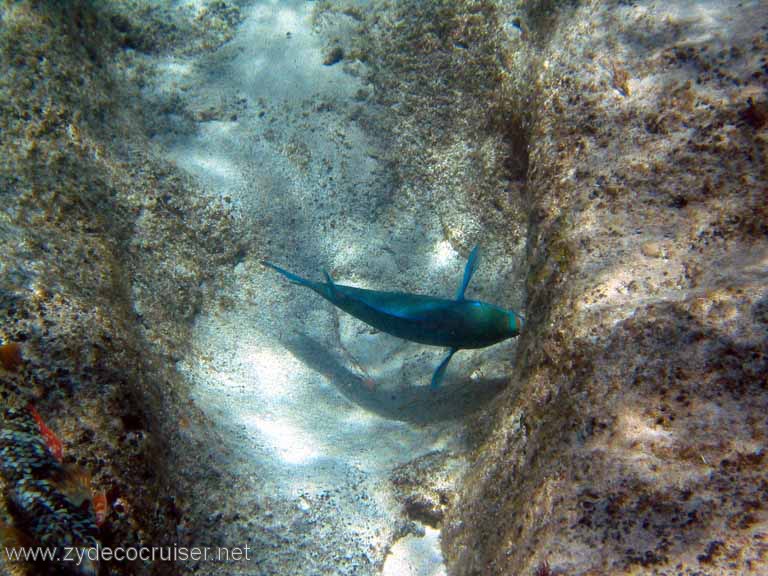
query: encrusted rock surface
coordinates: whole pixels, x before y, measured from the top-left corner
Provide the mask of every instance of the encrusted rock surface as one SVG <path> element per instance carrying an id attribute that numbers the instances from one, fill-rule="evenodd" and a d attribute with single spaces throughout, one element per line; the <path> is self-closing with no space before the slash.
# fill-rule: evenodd
<path id="1" fill-rule="evenodd" d="M 0 371 L 0 395 L 4 406 L 22 407 L 31 401 L 63 444 L 64 464 L 75 464 L 92 477 L 92 487 L 106 492 L 110 513 L 98 537 L 103 546 L 167 545 L 178 541 L 175 532 L 182 514 L 185 470 L 198 478 L 207 476 L 204 463 L 188 466 L 196 456 L 182 430 L 187 421 L 195 421 L 195 413 L 178 401 L 171 361 L 185 345 L 189 321 L 202 295 L 201 284 L 238 249 L 238 241 L 229 239 L 236 224 L 218 205 L 200 199 L 190 181 L 151 154 L 136 92 L 130 84 L 120 82 L 114 60 L 134 43 L 116 25 L 119 15 L 88 2 L 55 3 L 17 2 L 0 7 L 0 99 L 0 236 L 4 249 L 0 270 L 0 344 L 19 343 L 21 362 Z M 173 563 L 108 562 L 101 565 L 105 573 L 170 573 Z M 0 497 L 0 516 L 5 525 L 14 525 L 5 508 L 6 491 Z M 0 570 L 29 574 L 32 567 L 2 565 Z M 55 574 L 73 566 L 60 564 L 48 566 Z M 175 469 L 175 485 L 168 485 L 168 469 Z M 47 545 L 64 544 L 51 538 Z"/>
<path id="2" fill-rule="evenodd" d="M 408 518 L 434 528 L 441 526 L 446 514 L 453 502 L 456 480 L 464 471 L 465 459 L 443 452 L 432 452 L 395 468 L 390 479 L 395 489 L 396 496 L 403 506 Z"/>
<path id="3" fill-rule="evenodd" d="M 443 532 L 443 549 L 453 574 L 532 574 L 546 566 L 555 574 L 763 574 L 768 568 L 766 432 L 768 264 L 765 127 L 751 120 L 753 101 L 765 101 L 766 8 L 758 3 L 689 3 L 563 3 L 561 7 L 536 2 L 521 4 L 515 17 L 522 32 L 515 48 L 528 56 L 511 60 L 510 82 L 530 76 L 529 159 L 528 329 L 522 338 L 516 376 L 489 416 L 477 420 L 478 434 L 489 433 L 478 449 Z"/>

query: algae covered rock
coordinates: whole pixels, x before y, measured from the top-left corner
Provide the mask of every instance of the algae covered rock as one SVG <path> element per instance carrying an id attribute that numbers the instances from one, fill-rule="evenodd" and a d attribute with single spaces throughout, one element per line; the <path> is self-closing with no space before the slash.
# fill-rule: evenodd
<path id="1" fill-rule="evenodd" d="M 174 171 L 147 153 L 148 146 L 134 86 L 123 82 L 119 62 L 127 49 L 115 12 L 91 2 L 46 3 L 17 1 L 0 7 L 0 132 L 0 239 L 5 247 L 0 270 L 0 343 L 3 349 L 0 390 L 3 408 L 20 409 L 32 402 L 59 443 L 64 467 L 77 469 L 99 495 L 98 512 L 108 514 L 98 530 L 83 520 L 79 504 L 95 498 L 69 497 L 47 476 L 36 472 L 26 486 L 7 472 L 14 452 L 5 450 L 0 481 L 0 515 L 4 524 L 3 543 L 9 543 L 16 529 L 25 535 L 25 545 L 65 546 L 98 543 L 108 548 L 168 544 L 174 536 L 179 515 L 169 513 L 182 489 L 159 482 L 173 460 L 162 437 L 176 435 L 181 417 L 174 409 L 173 374 L 167 363 L 181 344 L 202 282 L 219 257 L 200 258 L 186 220 L 194 203 L 188 181 L 173 178 Z M 73 562 L 16 563 L 3 556 L 0 569 L 16 574 L 79 572 Z M 173 565 L 143 565 L 135 560 L 99 562 L 103 573 L 169 573 Z M 204 234 L 220 255 L 227 259 L 235 245 L 215 232 L 229 229 L 214 216 Z M 222 213 L 214 206 L 199 204 L 200 213 Z M 53 507 L 61 522 L 46 516 L 45 507 Z"/>
<path id="2" fill-rule="evenodd" d="M 730 25 L 715 24 L 672 3 L 664 7 L 616 3 L 555 6 L 544 28 L 536 5 L 520 7 L 520 23 L 537 45 L 517 48 L 536 52 L 535 84 L 528 87 L 536 114 L 530 130 L 530 207 L 528 331 L 522 339 L 518 384 L 499 399 L 485 442 L 481 444 L 443 532 L 443 548 L 456 574 L 533 574 L 538 569 L 563 574 L 759 574 L 766 570 L 764 532 L 766 377 L 766 275 L 765 130 L 742 120 L 750 94 L 766 94 L 759 63 L 765 40 L 758 27 L 764 6 L 709 6 L 714 10 L 729 10 Z"/>

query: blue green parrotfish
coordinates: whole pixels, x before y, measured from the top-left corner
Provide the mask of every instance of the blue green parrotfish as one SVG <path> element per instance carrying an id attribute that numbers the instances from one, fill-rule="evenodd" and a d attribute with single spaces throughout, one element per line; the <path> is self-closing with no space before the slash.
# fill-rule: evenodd
<path id="1" fill-rule="evenodd" d="M 473 349 L 486 347 L 518 335 L 525 320 L 517 313 L 485 302 L 465 299 L 465 291 L 478 265 L 478 246 L 470 254 L 458 292 L 454 300 L 417 294 L 371 290 L 336 284 L 328 273 L 324 271 L 326 282 L 311 281 L 289 272 L 266 260 L 261 260 L 262 264 L 275 270 L 296 284 L 308 287 L 339 308 L 377 329 L 397 337 L 424 344 L 449 348 L 449 352 L 436 369 L 431 380 L 431 388 L 437 388 L 442 380 L 447 366 L 453 355 L 460 349 Z"/>

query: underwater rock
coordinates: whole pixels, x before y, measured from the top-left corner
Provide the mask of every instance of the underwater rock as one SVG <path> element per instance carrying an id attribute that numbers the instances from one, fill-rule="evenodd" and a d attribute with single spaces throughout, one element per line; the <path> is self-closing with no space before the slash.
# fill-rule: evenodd
<path id="1" fill-rule="evenodd" d="M 768 292 L 765 185 L 766 137 L 743 119 L 743 93 L 763 90 L 757 71 L 765 44 L 758 24 L 768 17 L 764 4 L 703 3 L 718 16 L 711 20 L 687 12 L 686 3 L 535 3 L 519 3 L 516 12 L 534 41 L 515 40 L 511 81 L 531 102 L 529 192 L 532 233 L 529 244 L 528 329 L 522 336 L 517 383 L 501 396 L 483 425 L 485 435 L 443 528 L 443 548 L 451 573 L 495 575 L 547 573 L 558 574 L 760 574 L 767 571 L 764 494 L 768 473 L 764 462 L 768 400 L 768 343 L 764 310 Z M 616 90 L 616 66 L 628 73 Z M 533 76 L 537 82 L 523 86 L 513 79 Z"/>
<path id="2" fill-rule="evenodd" d="M 401 502 L 408 517 L 413 520 L 438 529 L 453 501 L 457 479 L 464 470 L 464 460 L 453 455 L 440 452 L 433 452 L 415 459 L 394 469 L 390 479 L 395 489 L 396 498 Z"/>
<path id="3" fill-rule="evenodd" d="M 329 66 L 333 65 L 343 60 L 344 56 L 344 49 L 340 46 L 334 46 L 329 50 L 324 59 L 323 62 L 324 65 Z"/>
<path id="4" fill-rule="evenodd" d="M 22 361 L 21 346 L 15 342 L 8 342 L 0 345 L 0 366 L 7 371 L 14 371 L 21 365 Z"/>
<path id="5" fill-rule="evenodd" d="M 174 376 L 169 360 L 177 352 L 207 276 L 221 256 L 228 261 L 235 247 L 218 233 L 229 235 L 231 220 L 216 207 L 199 201 L 172 167 L 150 156 L 136 82 L 125 80 L 125 61 L 135 56 L 120 30 L 119 9 L 134 10 L 138 2 L 107 6 L 77 1 L 64 3 L 19 2 L 0 6 L 0 128 L 4 137 L 0 138 L 0 239 L 5 247 L 0 272 L 0 339 L 3 343 L 0 374 L 0 401 L 4 406 L 24 406 L 32 400 L 63 440 L 65 466 L 76 464 L 92 473 L 94 484 L 107 490 L 91 497 L 94 516 L 86 525 L 78 515 L 81 496 L 60 500 L 61 489 L 52 487 L 39 443 L 17 443 L 19 430 L 9 432 L 13 444 L 28 446 L 15 461 L 33 466 L 32 479 L 14 479 L 11 469 L 23 472 L 23 467 L 4 461 L 0 518 L 6 525 L 18 525 L 33 541 L 52 531 L 44 543 L 91 542 L 93 522 L 105 520 L 98 536 L 101 544 L 115 548 L 170 543 L 182 513 L 166 513 L 183 489 L 179 473 L 174 484 L 162 484 L 167 467 L 189 471 L 163 447 L 164 438 L 179 435 L 172 443 L 188 447 L 178 453 L 191 460 L 196 458 L 181 430 L 182 417 L 193 421 L 196 414 L 172 401 Z M 234 16 L 221 1 L 202 11 L 191 50 L 200 50 L 200 43 L 224 39 L 210 23 Z M 101 570 L 114 574 L 166 574 L 176 569 L 173 564 L 114 561 L 101 562 Z M 206 223 L 207 231 L 192 230 L 186 220 L 198 208 L 212 217 L 192 218 Z M 120 512 L 106 516 L 108 502 L 121 501 Z M 204 257 L 199 250 L 200 239 L 214 251 Z M 13 529 L 0 535 L 3 545 L 13 539 Z M 141 25 L 141 15 L 133 11 L 130 26 Z M 43 510 L 59 511 L 50 519 Z M 148 27 L 164 25 L 160 17 Z M 41 573 L 38 565 L 25 573 Z M 23 347 L 22 362 L 16 344 Z"/>

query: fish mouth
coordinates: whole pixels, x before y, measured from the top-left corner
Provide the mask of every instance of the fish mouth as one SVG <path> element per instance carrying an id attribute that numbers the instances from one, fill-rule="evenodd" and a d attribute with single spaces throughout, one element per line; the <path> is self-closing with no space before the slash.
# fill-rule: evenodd
<path id="1" fill-rule="evenodd" d="M 510 320 L 511 327 L 515 335 L 519 334 L 522 330 L 525 323 L 524 319 L 518 314 L 514 314 Z"/>

